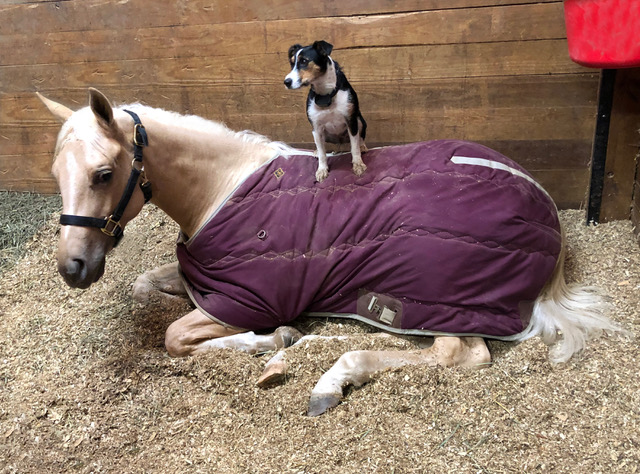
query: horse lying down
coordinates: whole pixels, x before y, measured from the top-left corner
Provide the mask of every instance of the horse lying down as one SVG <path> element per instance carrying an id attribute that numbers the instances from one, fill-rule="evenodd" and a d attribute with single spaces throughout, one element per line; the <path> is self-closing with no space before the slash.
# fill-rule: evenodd
<path id="1" fill-rule="evenodd" d="M 345 353 L 321 378 L 311 394 L 308 413 L 315 416 L 340 403 L 345 386 L 366 383 L 376 372 L 409 364 L 480 367 L 491 362 L 484 338 L 520 341 L 539 335 L 552 347 L 550 358 L 561 363 L 583 348 L 591 335 L 621 329 L 605 316 L 603 299 L 587 287 L 566 284 L 563 274 L 564 243 L 555 205 L 542 187 L 518 165 L 491 149 L 469 142 L 442 140 L 369 150 L 367 173 L 357 178 L 350 172 L 350 155 L 334 156 L 331 176 L 321 183 L 314 182 L 314 153 L 290 148 L 250 132 L 234 132 L 219 123 L 136 104 L 114 108 L 103 94 L 91 88 L 90 106 L 74 112 L 59 103 L 40 97 L 54 115 L 64 123 L 59 135 L 52 170 L 61 190 L 63 205 L 57 267 L 70 287 L 87 288 L 104 274 L 105 255 L 117 244 L 126 225 L 149 199 L 179 224 L 178 261 L 143 274 L 134 285 L 134 297 L 143 301 L 156 292 L 171 297 L 189 296 L 197 308 L 171 324 L 166 332 L 166 348 L 171 356 L 188 356 L 224 346 L 253 353 L 283 349 L 305 338 L 288 324 L 301 314 L 354 318 L 393 334 L 434 337 L 432 346 L 418 351 L 357 351 Z M 258 384 L 267 385 L 286 371 L 286 358 L 281 351 L 267 364 Z M 271 334 L 254 333 L 274 328 Z"/>

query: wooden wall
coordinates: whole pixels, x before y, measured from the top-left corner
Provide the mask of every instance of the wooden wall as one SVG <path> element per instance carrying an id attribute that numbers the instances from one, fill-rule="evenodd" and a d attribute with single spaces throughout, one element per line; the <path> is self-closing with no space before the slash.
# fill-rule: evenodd
<path id="1" fill-rule="evenodd" d="M 311 130 L 304 113 L 305 91 L 287 91 L 282 83 L 288 69 L 286 53 L 289 45 L 324 39 L 334 44 L 333 58 L 340 62 L 359 95 L 363 113 L 369 125 L 367 143 L 372 146 L 441 138 L 459 138 L 482 142 L 514 158 L 533 173 L 564 209 L 583 206 L 588 189 L 590 159 L 594 130 L 599 71 L 577 66 L 568 58 L 562 3 L 558 0 L 324 0 L 320 2 L 286 0 L 233 2 L 228 0 L 129 1 L 81 0 L 39 1 L 5 0 L 0 7 L 0 189 L 56 192 L 56 186 L 49 174 L 51 157 L 59 127 L 33 93 L 39 91 L 76 109 L 87 104 L 87 86 L 97 87 L 118 103 L 138 102 L 219 120 L 236 129 L 250 129 L 285 142 L 312 147 Z"/>

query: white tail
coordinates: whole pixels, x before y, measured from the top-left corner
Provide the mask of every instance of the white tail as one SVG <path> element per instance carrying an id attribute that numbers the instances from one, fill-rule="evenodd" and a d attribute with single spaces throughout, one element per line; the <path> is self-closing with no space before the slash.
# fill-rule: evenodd
<path id="1" fill-rule="evenodd" d="M 517 340 L 524 340 L 539 335 L 547 345 L 554 345 L 550 352 L 550 360 L 555 363 L 565 362 L 585 347 L 586 341 L 605 332 L 613 332 L 626 333 L 624 329 L 606 317 L 610 310 L 610 306 L 604 299 L 600 289 L 576 284 L 567 285 L 564 277 L 565 241 L 563 232 L 562 241 L 562 249 L 552 277 L 535 302 L 532 319 L 528 328 L 520 336 Z M 558 340 L 561 334 L 562 338 Z"/>

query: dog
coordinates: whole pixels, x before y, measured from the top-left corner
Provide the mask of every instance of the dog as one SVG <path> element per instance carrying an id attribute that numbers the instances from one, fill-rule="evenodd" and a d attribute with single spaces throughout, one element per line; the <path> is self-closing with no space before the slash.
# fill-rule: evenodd
<path id="1" fill-rule="evenodd" d="M 359 177 L 366 169 L 360 153 L 366 151 L 365 139 L 367 125 L 360 111 L 357 94 L 347 80 L 338 63 L 329 56 L 333 48 L 327 41 L 319 40 L 308 46 L 294 45 L 289 48 L 288 57 L 292 69 L 283 82 L 288 89 L 297 89 L 303 86 L 310 86 L 306 107 L 307 116 L 312 126 L 312 131 L 319 161 L 315 179 L 321 183 L 328 175 L 328 167 L 325 143 L 339 144 L 350 143 L 353 172 Z"/>

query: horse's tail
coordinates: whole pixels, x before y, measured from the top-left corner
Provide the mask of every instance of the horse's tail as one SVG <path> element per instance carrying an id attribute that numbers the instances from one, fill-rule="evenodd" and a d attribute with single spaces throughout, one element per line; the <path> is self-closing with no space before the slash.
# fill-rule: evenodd
<path id="1" fill-rule="evenodd" d="M 562 238 L 562 247 L 555 270 L 540 295 L 535 302 L 531 321 L 528 328 L 520 335 L 519 340 L 524 340 L 539 335 L 547 345 L 553 345 L 550 354 L 550 360 L 555 363 L 565 362 L 585 347 L 586 341 L 605 332 L 626 332 L 618 325 L 610 320 L 607 315 L 610 311 L 610 305 L 606 302 L 600 289 L 576 284 L 568 285 L 565 280 L 564 273 L 565 247 L 566 249 L 564 232 Z"/>

